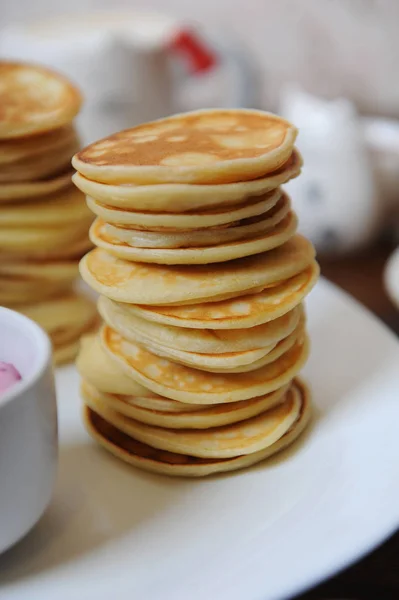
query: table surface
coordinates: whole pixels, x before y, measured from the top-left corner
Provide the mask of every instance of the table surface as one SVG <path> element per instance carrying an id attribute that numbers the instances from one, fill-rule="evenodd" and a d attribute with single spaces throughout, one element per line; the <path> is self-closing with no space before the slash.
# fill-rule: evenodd
<path id="1" fill-rule="evenodd" d="M 295 600 L 399 600 L 399 532 L 388 541 L 367 557 L 333 578 L 305 594 Z M 385 263 L 393 249 L 390 244 L 382 242 L 357 256 L 334 260 L 327 260 L 319 259 L 322 273 L 325 277 L 337 284 L 365 305 L 399 335 L 399 313 L 391 303 L 384 290 L 382 276 Z"/>

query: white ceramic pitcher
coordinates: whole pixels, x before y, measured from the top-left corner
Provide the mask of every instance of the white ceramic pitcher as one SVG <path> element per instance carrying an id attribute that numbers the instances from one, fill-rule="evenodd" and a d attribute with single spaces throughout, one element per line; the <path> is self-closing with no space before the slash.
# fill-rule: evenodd
<path id="1" fill-rule="evenodd" d="M 176 89 L 181 86 L 184 70 L 173 58 L 180 57 L 187 65 L 186 73 L 201 83 L 201 89 L 207 88 L 204 73 L 217 73 L 217 85 L 225 81 L 225 89 L 219 106 L 251 106 L 254 102 L 251 96 L 250 65 L 246 65 L 244 54 L 229 45 L 223 47 L 208 41 L 173 18 L 153 13 L 135 13 L 94 12 L 85 16 L 59 18 L 5 28 L 0 35 L 0 55 L 5 58 L 35 62 L 55 68 L 67 76 L 83 91 L 85 102 L 77 123 L 85 143 L 139 123 L 167 115 L 185 108 L 177 103 L 179 96 Z M 227 78 L 221 75 L 226 69 L 230 69 L 230 74 Z"/>
<path id="2" fill-rule="evenodd" d="M 315 97 L 293 86 L 289 86 L 284 90 L 280 107 L 281 113 L 298 127 L 299 133 L 297 144 L 304 160 L 304 164 L 301 176 L 289 182 L 286 187 L 292 198 L 293 206 L 299 217 L 299 230 L 313 242 L 319 252 L 326 254 L 342 254 L 353 251 L 369 243 L 380 229 L 381 206 L 377 201 L 374 176 L 364 138 L 362 124 L 352 103 L 344 98 L 330 101 Z"/>

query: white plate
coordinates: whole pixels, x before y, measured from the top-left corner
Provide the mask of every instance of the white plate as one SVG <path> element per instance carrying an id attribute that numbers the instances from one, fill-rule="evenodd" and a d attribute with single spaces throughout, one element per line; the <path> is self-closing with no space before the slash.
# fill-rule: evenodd
<path id="1" fill-rule="evenodd" d="M 10 600 L 104 600 L 109 598 L 155 600 L 262 600 L 284 598 L 318 582 L 371 550 L 399 525 L 399 345 L 394 335 L 351 299 L 323 281 L 309 297 L 309 321 L 314 351 L 305 373 L 313 388 L 317 414 L 311 431 L 294 450 L 244 472 L 210 479 L 182 480 L 142 473 L 114 459 L 91 442 L 81 426 L 77 376 L 72 366 L 58 373 L 61 442 L 59 479 L 53 503 L 36 530 L 1 560 L 0 598 Z"/>

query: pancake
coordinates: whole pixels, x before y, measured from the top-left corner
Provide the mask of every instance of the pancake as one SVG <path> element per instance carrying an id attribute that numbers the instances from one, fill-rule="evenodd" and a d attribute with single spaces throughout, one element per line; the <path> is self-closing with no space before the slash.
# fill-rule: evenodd
<path id="1" fill-rule="evenodd" d="M 20 306 L 47 301 L 51 298 L 67 291 L 68 288 L 55 289 L 51 286 L 45 286 L 37 287 L 27 290 L 20 290 L 11 288 L 11 290 L 7 284 L 6 286 L 0 285 L 0 305 L 15 310 L 20 310 Z"/>
<path id="2" fill-rule="evenodd" d="M 298 418 L 288 431 L 277 442 L 258 452 L 229 459 L 206 459 L 158 450 L 140 442 L 120 431 L 85 405 L 83 412 L 84 422 L 89 435 L 114 456 L 130 464 L 143 470 L 171 476 L 192 477 L 198 477 L 237 470 L 251 466 L 281 451 L 295 441 L 304 430 L 310 421 L 311 413 L 310 395 L 306 387 L 297 379 L 294 384 L 301 393 L 302 404 Z"/>
<path id="3" fill-rule="evenodd" d="M 305 363 L 309 353 L 309 346 L 307 338 L 299 341 L 283 355 L 275 361 L 257 370 L 246 373 L 238 373 L 216 374 L 205 372 L 184 366 L 156 356 L 138 345 L 124 339 L 116 332 L 105 326 L 101 333 L 101 342 L 108 355 L 129 376 L 142 385 L 160 395 L 182 402 L 200 404 L 215 404 L 245 400 L 271 392 L 283 386 L 296 376 Z"/>
<path id="4" fill-rule="evenodd" d="M 73 341 L 83 333 L 93 327 L 98 318 L 95 305 L 87 297 L 71 292 L 58 298 L 54 298 L 48 301 L 30 305 L 24 305 L 17 308 L 21 313 L 38 323 L 49 335 L 53 340 L 61 344 Z"/>
<path id="5" fill-rule="evenodd" d="M 173 476 L 197 477 L 210 475 L 221 472 L 228 472 L 251 466 L 265 459 L 289 446 L 303 431 L 310 421 L 311 413 L 310 395 L 308 391 L 299 380 L 295 380 L 294 386 L 300 391 L 302 403 L 300 412 L 296 421 L 286 433 L 277 442 L 258 452 L 229 459 L 207 459 L 173 453 L 159 450 L 142 443 L 122 432 L 109 423 L 88 407 L 84 406 L 83 417 L 87 431 L 99 444 L 118 458 L 132 465 L 147 471 Z"/>
<path id="6" fill-rule="evenodd" d="M 85 218 L 81 218 L 78 223 L 71 223 L 65 227 L 57 226 L 16 227 L 7 227 L 0 223 L 0 252 L 8 253 L 22 256 L 28 253 L 32 257 L 54 253 L 55 255 L 59 252 L 58 245 L 62 253 L 65 247 L 67 254 L 73 244 L 85 238 L 87 241 L 87 231 L 91 222 L 91 215 L 87 213 Z"/>
<path id="7" fill-rule="evenodd" d="M 250 199 L 255 202 L 261 197 L 300 174 L 302 159 L 295 149 L 288 160 L 278 169 L 261 178 L 250 181 L 212 185 L 203 184 L 199 185 L 191 184 L 159 184 L 155 187 L 151 185 L 109 185 L 87 179 L 78 172 L 73 177 L 74 182 L 84 193 L 97 201 L 110 207 L 118 208 L 123 210 L 146 211 L 153 213 L 163 212 L 168 213 L 184 213 L 188 211 L 220 208 L 235 207 Z"/>
<path id="8" fill-rule="evenodd" d="M 124 306 L 113 302 L 105 297 L 100 297 L 98 304 L 99 312 L 107 324 L 126 339 L 141 344 L 177 350 L 194 353 L 222 355 L 226 353 L 236 353 L 260 349 L 266 350 L 257 357 L 259 358 L 270 350 L 272 346 L 293 332 L 298 324 L 302 310 L 301 306 L 296 308 L 277 319 L 249 329 L 243 329 L 221 330 L 216 333 L 210 329 L 197 330 L 165 325 L 145 320 L 124 311 Z"/>
<path id="9" fill-rule="evenodd" d="M 72 171 L 69 169 L 65 172 L 63 172 L 53 177 L 33 182 L 27 182 L 3 184 L 0 185 L 0 204 L 8 204 L 15 201 L 24 202 L 41 199 L 55 193 L 59 192 L 69 186 L 70 186 L 71 182 Z"/>
<path id="10" fill-rule="evenodd" d="M 80 345 L 79 343 L 79 339 L 77 339 L 72 342 L 61 346 L 55 346 L 53 343 L 53 361 L 56 366 L 61 366 L 68 363 L 72 362 L 76 357 L 78 353 Z"/>
<path id="11" fill-rule="evenodd" d="M 305 330 L 304 326 L 305 320 L 302 316 L 298 325 L 292 333 L 278 342 L 266 348 L 244 352 L 228 353 L 213 355 L 201 354 L 171 349 L 149 343 L 143 346 L 152 353 L 162 358 L 166 358 L 180 364 L 200 370 L 212 373 L 244 373 L 258 369 L 274 361 L 291 348 L 299 339 L 303 339 L 305 334 Z"/>
<path id="12" fill-rule="evenodd" d="M 281 191 L 277 189 L 257 197 L 245 201 L 232 207 L 213 209 L 202 211 L 198 210 L 187 213 L 171 213 L 161 212 L 157 213 L 141 212 L 110 207 L 87 196 L 87 202 L 89 209 L 105 222 L 112 224 L 144 231 L 176 232 L 215 227 L 219 227 L 233 224 L 244 219 L 251 218 L 266 213 L 275 206 L 281 196 Z"/>
<path id="13" fill-rule="evenodd" d="M 100 344 L 97 336 L 92 335 L 81 338 L 81 345 L 76 364 L 78 371 L 82 378 L 101 392 L 114 394 L 131 395 L 136 397 L 149 396 L 155 396 L 155 394 L 134 381 L 132 378 L 124 374 L 122 370 L 111 361 Z"/>
<path id="14" fill-rule="evenodd" d="M 6 306 L 11 307 L 20 304 L 25 304 L 45 300 L 49 298 L 66 292 L 71 287 L 71 281 L 53 281 L 42 282 L 32 279 L 6 278 L 0 274 L 0 304 Z"/>
<path id="15" fill-rule="evenodd" d="M 121 260 L 100 249 L 96 249 L 85 256 L 80 263 L 80 272 L 85 282 L 96 291 L 114 300 L 129 303 L 150 305 L 182 303 L 196 303 L 203 300 L 214 301 L 226 296 L 230 297 L 239 295 L 244 292 L 286 279 L 300 273 L 312 263 L 314 258 L 314 249 L 311 243 L 297 234 L 281 247 L 262 254 L 220 264 L 198 266 L 194 269 L 190 266 L 167 266 L 135 263 Z"/>
<path id="16" fill-rule="evenodd" d="M 59 192 L 44 199 L 21 204 L 14 203 L 0 208 L 0 227 L 29 227 L 34 228 L 46 226 L 66 226 L 71 223 L 78 223 L 82 220 L 86 220 L 86 222 L 91 222 L 92 216 L 85 202 L 82 193 L 73 186 L 71 186 Z"/>
<path id="17" fill-rule="evenodd" d="M 78 266 L 75 261 L 62 261 L 54 263 L 37 263 L 31 262 L 28 264 L 22 262 L 0 261 L 0 278 L 7 280 L 14 278 L 34 281 L 38 283 L 55 282 L 72 282 L 78 275 Z"/>
<path id="18" fill-rule="evenodd" d="M 208 407 L 201 407 L 194 410 L 192 406 L 180 403 L 182 409 L 177 412 L 165 411 L 161 409 L 148 409 L 135 404 L 135 397 L 101 393 L 84 380 L 81 387 L 81 394 L 84 401 L 95 410 L 96 404 L 124 416 L 150 425 L 172 429 L 208 429 L 242 421 L 257 415 L 275 406 L 284 400 L 289 384 L 269 394 L 238 403 L 229 403 Z"/>
<path id="19" fill-rule="evenodd" d="M 92 225 L 89 232 L 89 236 L 94 245 L 103 249 L 115 256 L 124 260 L 171 265 L 195 265 L 225 262 L 244 257 L 265 252 L 282 245 L 294 235 L 297 227 L 297 218 L 294 213 L 290 211 L 285 218 L 274 227 L 259 236 L 234 242 L 209 247 L 168 249 L 147 248 L 133 247 L 107 234 L 106 225 L 98 219 Z"/>
<path id="20" fill-rule="evenodd" d="M 53 150 L 7 165 L 3 165 L 0 170 L 0 183 L 9 183 L 32 181 L 39 180 L 44 178 L 53 176 L 62 170 L 66 170 L 70 165 L 71 156 L 76 152 L 80 145 L 77 138 L 64 147 Z"/>
<path id="21" fill-rule="evenodd" d="M 305 329 L 305 319 L 303 315 L 298 325 L 292 333 L 274 345 L 270 351 L 261 358 L 249 364 L 241 365 L 233 368 L 224 366 L 215 368 L 208 367 L 206 370 L 212 373 L 244 373 L 256 370 L 275 361 L 288 351 L 297 343 L 302 343 L 306 336 Z M 181 362 L 187 366 L 193 366 L 189 364 Z M 198 364 L 194 368 L 199 369 Z"/>
<path id="22" fill-rule="evenodd" d="M 44 132 L 58 128 L 70 122 L 77 114 L 82 101 L 80 93 L 69 81 L 60 75 L 46 68 L 22 63 L 2 61 L 0 65 L 0 139 L 6 139 L 18 137 Z"/>
<path id="23" fill-rule="evenodd" d="M 17 138 L 0 142 L 0 168 L 6 165 L 21 161 L 68 146 L 73 142 L 77 142 L 77 136 L 74 127 L 69 124 L 55 130 L 40 134 L 27 137 Z"/>
<path id="24" fill-rule="evenodd" d="M 203 405 L 185 404 L 158 395 L 137 383 L 125 374 L 117 364 L 110 360 L 101 345 L 98 335 L 90 335 L 82 338 L 79 352 L 76 363 L 79 373 L 84 381 L 99 393 L 124 396 L 125 402 L 132 403 L 136 406 L 151 411 L 160 411 L 164 413 L 178 413 L 204 409 Z"/>
<path id="25" fill-rule="evenodd" d="M 73 339 L 60 343 L 53 339 L 53 358 L 55 365 L 59 366 L 70 362 L 74 360 L 78 354 L 80 347 L 80 335 L 87 335 L 88 333 L 96 330 L 98 326 L 98 322 L 96 320 L 82 330 L 78 331 Z"/>
<path id="26" fill-rule="evenodd" d="M 209 410 L 202 404 L 189 404 L 177 401 L 158 395 L 137 383 L 123 372 L 120 366 L 110 360 L 101 345 L 97 335 L 90 335 L 82 338 L 76 364 L 78 370 L 85 384 L 106 396 L 122 396 L 126 414 L 135 417 L 132 413 L 126 412 L 126 405 L 133 406 L 132 410 L 141 409 L 150 413 L 144 412 L 139 420 L 147 418 L 147 422 L 155 424 L 153 412 L 165 414 L 176 414 L 200 411 Z M 256 407 L 261 406 L 263 410 L 272 405 L 277 396 L 284 388 L 284 386 L 275 392 L 254 399 L 238 403 L 226 403 L 222 405 L 217 405 L 210 410 L 209 414 L 214 416 L 223 414 L 227 415 L 229 411 L 234 405 L 240 418 L 244 418 L 244 414 L 248 417 L 257 414 Z M 223 424 L 220 419 L 231 418 L 227 416 L 218 416 L 218 424 Z"/>
<path id="27" fill-rule="evenodd" d="M 78 262 L 88 251 L 92 249 L 93 245 L 87 237 L 87 229 L 85 228 L 78 238 L 65 245 L 58 248 L 54 247 L 46 250 L 42 249 L 27 251 L 22 250 L 17 253 L 4 255 L 8 260 L 15 261 L 22 261 L 28 264 L 33 263 L 37 264 L 41 262 L 43 263 L 70 260 L 75 260 Z"/>
<path id="28" fill-rule="evenodd" d="M 138 316 L 145 320 L 178 327 L 201 329 L 230 329 L 249 328 L 278 318 L 300 304 L 309 293 L 317 281 L 320 269 L 316 261 L 313 261 L 309 267 L 290 278 L 265 288 L 254 294 L 245 293 L 241 296 L 226 300 L 196 304 L 176 306 L 150 306 L 121 303 L 124 312 Z"/>
<path id="29" fill-rule="evenodd" d="M 97 396 L 91 394 L 85 396 L 85 403 L 98 414 L 121 431 L 134 438 L 155 448 L 172 452 L 205 458 L 230 458 L 257 452 L 273 444 L 284 435 L 298 418 L 301 408 L 301 393 L 292 385 L 287 392 L 283 401 L 271 408 L 246 420 L 222 426 L 199 430 L 191 429 L 168 429 L 145 424 L 123 415 L 113 410 Z"/>
<path id="30" fill-rule="evenodd" d="M 216 373 L 221 372 L 237 372 L 246 371 L 251 365 L 260 361 L 272 351 L 275 346 L 273 345 L 263 348 L 245 351 L 229 352 L 218 354 L 212 354 L 191 352 L 187 352 L 177 349 L 169 348 L 149 342 L 140 344 L 149 351 L 160 358 L 165 358 L 174 362 L 203 371 Z"/>
<path id="31" fill-rule="evenodd" d="M 78 267 L 77 263 L 61 262 L 57 268 L 54 264 L 27 263 L 13 262 L 3 260 L 0 263 L 0 304 L 10 307 L 16 308 L 22 304 L 30 304 L 38 301 L 42 301 L 54 296 L 66 293 L 71 287 L 78 274 Z"/>
<path id="32" fill-rule="evenodd" d="M 90 179 L 105 183 L 157 184 L 166 182 L 207 184 L 212 183 L 227 183 L 255 179 L 280 167 L 291 155 L 297 132 L 293 125 L 281 118 L 266 112 L 247 109 L 206 109 L 172 116 L 117 133 L 90 145 L 78 153 L 72 161 L 75 169 Z"/>
<path id="33" fill-rule="evenodd" d="M 251 239 L 269 231 L 284 219 L 290 211 L 290 202 L 287 196 L 283 196 L 277 204 L 265 214 L 240 221 L 234 225 L 185 231 L 163 232 L 144 231 L 105 224 L 105 235 L 134 247 L 167 249 L 169 248 L 183 248 L 210 247 L 231 242 Z"/>

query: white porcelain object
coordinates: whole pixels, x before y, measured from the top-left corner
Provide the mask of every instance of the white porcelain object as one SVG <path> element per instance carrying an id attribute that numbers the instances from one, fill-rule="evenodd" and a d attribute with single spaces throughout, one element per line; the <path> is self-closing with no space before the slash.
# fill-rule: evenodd
<path id="1" fill-rule="evenodd" d="M 375 175 L 378 194 L 378 203 L 383 214 L 383 225 L 385 229 L 394 233 L 399 240 L 399 197 L 398 193 L 399 185 L 399 120 L 377 117 L 362 117 L 363 134 L 366 146 L 367 146 Z"/>
<path id="2" fill-rule="evenodd" d="M 399 311 L 399 246 L 392 254 L 389 258 L 386 265 L 384 272 L 384 281 L 386 290 L 391 300 Z"/>
<path id="3" fill-rule="evenodd" d="M 50 502 L 54 484 L 57 462 L 57 416 L 54 381 L 52 369 L 51 346 L 48 338 L 38 325 L 19 313 L 0 307 L 0 360 L 14 365 L 23 378 L 0 396 L 0 553 L 11 546 L 28 532 L 39 519 Z"/>
<path id="4" fill-rule="evenodd" d="M 82 425 L 78 375 L 72 366 L 60 370 L 57 375 L 60 428 L 60 455 L 59 478 L 53 503 L 35 531 L 0 561 L 0 597 L 9 600 L 71 600 L 108 600 L 113 597 L 152 600 L 284 600 L 338 571 L 372 549 L 399 526 L 399 401 L 399 344 L 397 338 L 364 308 L 323 280 L 310 295 L 307 309 L 313 352 L 304 373 L 313 390 L 315 411 L 312 427 L 292 449 L 246 471 L 200 480 L 181 480 L 142 472 L 117 460 L 97 446 L 86 433 Z"/>
<path id="5" fill-rule="evenodd" d="M 286 187 L 291 196 L 294 207 L 299 217 L 299 228 L 302 233 L 312 240 L 319 252 L 325 254 L 342 254 L 353 251 L 369 243 L 381 227 L 382 207 L 377 198 L 373 173 L 369 153 L 364 140 L 363 126 L 352 103 L 344 99 L 326 101 L 308 94 L 296 88 L 289 87 L 282 93 L 280 112 L 298 127 L 299 131 L 297 145 L 304 159 L 302 176 L 289 182 Z"/>
<path id="6" fill-rule="evenodd" d="M 79 18 L 66 16 L 9 27 L 0 33 L 0 53 L 3 58 L 36 62 L 55 68 L 72 79 L 83 92 L 85 101 L 77 122 L 85 144 L 120 130 L 173 113 L 183 108 L 175 105 L 182 77 L 175 77 L 171 65 L 171 56 L 181 55 L 183 62 L 187 64 L 187 72 L 198 72 L 202 81 L 205 61 L 209 59 L 216 68 L 220 63 L 228 69 L 231 75 L 224 91 L 223 106 L 245 106 L 251 103 L 251 87 L 241 54 L 218 43 L 212 44 L 192 30 L 187 30 L 180 20 L 163 14 L 129 11 L 115 12 L 94 11 L 88 14 L 79 13 Z"/>

